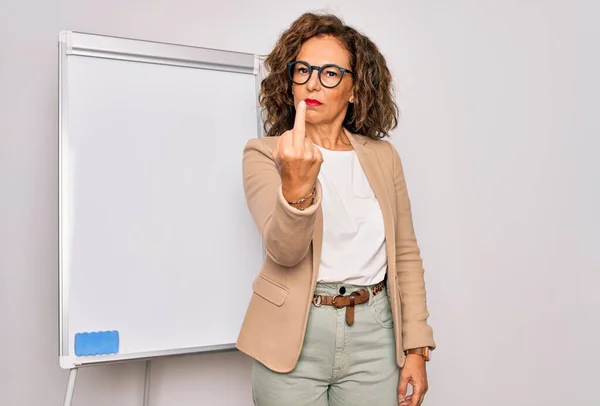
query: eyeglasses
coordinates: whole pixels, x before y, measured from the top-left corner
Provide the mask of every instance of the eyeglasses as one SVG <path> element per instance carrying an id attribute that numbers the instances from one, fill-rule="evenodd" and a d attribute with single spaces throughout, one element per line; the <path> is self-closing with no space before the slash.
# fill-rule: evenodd
<path id="1" fill-rule="evenodd" d="M 288 63 L 288 70 L 289 76 L 293 83 L 300 85 L 307 83 L 312 75 L 313 70 L 319 71 L 318 77 L 321 85 L 327 88 L 333 88 L 339 85 L 341 82 L 345 73 L 352 75 L 354 73 L 348 69 L 346 69 L 334 64 L 328 64 L 321 66 L 312 66 L 303 61 L 293 61 Z"/>

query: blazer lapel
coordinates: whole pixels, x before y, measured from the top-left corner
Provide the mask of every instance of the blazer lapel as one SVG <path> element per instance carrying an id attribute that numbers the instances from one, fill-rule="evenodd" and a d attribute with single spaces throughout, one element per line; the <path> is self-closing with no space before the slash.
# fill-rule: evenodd
<path id="1" fill-rule="evenodd" d="M 346 131 L 347 136 L 350 141 L 378 202 L 381 209 L 384 222 L 384 231 L 385 235 L 388 264 L 395 264 L 395 228 L 393 210 L 390 196 L 386 188 L 384 173 L 379 163 L 379 158 L 366 144 L 365 140 Z M 313 249 L 313 286 L 316 281 L 321 257 L 323 237 L 323 217 L 322 208 L 319 208 L 315 222 L 312 245 Z"/>
<path id="2" fill-rule="evenodd" d="M 384 222 L 384 227 L 388 264 L 395 264 L 395 228 L 393 211 L 391 199 L 385 184 L 386 178 L 379 162 L 380 158 L 370 149 L 365 140 L 346 131 L 346 132 L 361 165 L 369 182 L 381 209 Z"/>
<path id="3" fill-rule="evenodd" d="M 314 225 L 312 245 L 313 255 L 313 264 L 312 285 L 314 286 L 316 282 L 318 276 L 318 272 L 320 264 L 322 248 L 323 234 L 323 216 L 322 209 L 323 208 L 319 207 L 316 213 L 315 225 Z"/>

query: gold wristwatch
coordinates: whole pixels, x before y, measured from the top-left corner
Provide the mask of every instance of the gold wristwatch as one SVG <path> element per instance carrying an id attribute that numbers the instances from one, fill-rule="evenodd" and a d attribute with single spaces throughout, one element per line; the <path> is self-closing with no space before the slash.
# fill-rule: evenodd
<path id="1" fill-rule="evenodd" d="M 421 348 L 416 348 L 407 350 L 405 351 L 405 355 L 412 354 L 422 355 L 426 362 L 430 361 L 430 356 L 431 358 L 430 352 L 431 352 L 429 347 L 419 347 Z"/>

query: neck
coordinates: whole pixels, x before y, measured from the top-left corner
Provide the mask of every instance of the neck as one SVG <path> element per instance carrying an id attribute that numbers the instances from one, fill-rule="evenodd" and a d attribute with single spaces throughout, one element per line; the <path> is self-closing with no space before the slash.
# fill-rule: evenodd
<path id="1" fill-rule="evenodd" d="M 315 144 L 329 150 L 351 150 L 352 147 L 348 138 L 343 128 L 339 125 L 325 125 L 321 124 L 315 125 L 306 124 L 306 136 Z"/>

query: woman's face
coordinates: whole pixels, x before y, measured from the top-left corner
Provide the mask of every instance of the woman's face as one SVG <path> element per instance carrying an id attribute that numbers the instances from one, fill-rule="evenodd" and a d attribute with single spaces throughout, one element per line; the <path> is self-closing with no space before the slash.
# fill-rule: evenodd
<path id="1" fill-rule="evenodd" d="M 319 125 L 341 124 L 345 116 L 349 102 L 353 99 L 353 77 L 348 72 L 344 73 L 341 82 L 336 87 L 330 88 L 323 86 L 319 79 L 319 74 L 326 85 L 337 83 L 336 75 L 342 74 L 334 68 L 321 72 L 314 70 L 306 83 L 302 84 L 293 83 L 292 88 L 295 106 L 302 100 L 307 100 L 306 122 L 310 124 Z M 339 41 L 332 37 L 326 36 L 324 37 L 314 37 L 306 41 L 301 47 L 295 61 L 305 61 L 309 66 L 322 66 L 328 64 L 334 64 L 346 69 L 351 70 L 349 54 Z M 303 81 L 310 71 L 304 65 L 296 64 L 295 71 L 299 82 Z"/>

